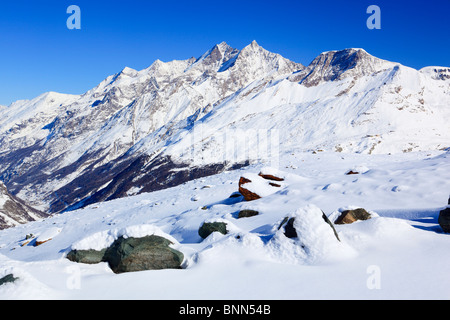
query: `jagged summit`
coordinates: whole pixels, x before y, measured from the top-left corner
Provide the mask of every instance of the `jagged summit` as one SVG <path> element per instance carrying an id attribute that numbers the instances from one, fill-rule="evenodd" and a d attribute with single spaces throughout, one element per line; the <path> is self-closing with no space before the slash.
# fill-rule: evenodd
<path id="1" fill-rule="evenodd" d="M 196 60 L 187 70 L 194 68 L 199 69 L 203 71 L 218 71 L 225 64 L 236 55 L 240 52 L 236 49 L 229 46 L 226 42 L 222 42 L 215 45 Z"/>
<path id="2" fill-rule="evenodd" d="M 291 61 L 283 57 L 279 54 L 270 52 L 262 47 L 254 40 L 241 50 L 227 63 L 223 65 L 220 71 L 224 71 L 231 68 L 250 70 L 254 75 L 261 76 L 264 74 L 269 74 L 275 71 L 280 74 L 285 74 L 294 72 L 305 68 L 302 64 Z"/>

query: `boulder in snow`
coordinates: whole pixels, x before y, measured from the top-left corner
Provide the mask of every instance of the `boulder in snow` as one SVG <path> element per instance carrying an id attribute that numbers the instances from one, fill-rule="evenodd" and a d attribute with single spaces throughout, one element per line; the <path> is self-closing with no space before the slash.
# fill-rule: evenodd
<path id="1" fill-rule="evenodd" d="M 371 214 L 368 212 L 363 208 L 358 208 L 354 209 L 351 209 L 342 211 L 340 215 L 338 216 L 334 222 L 336 224 L 350 224 L 358 220 L 366 220 L 371 218 Z"/>
<path id="2" fill-rule="evenodd" d="M 440 225 L 444 232 L 449 233 L 450 233 L 450 207 L 448 207 L 440 211 L 438 219 L 439 226 Z"/>
<path id="3" fill-rule="evenodd" d="M 240 177 L 239 184 L 239 192 L 243 195 L 245 200 L 248 201 L 256 200 L 262 197 L 269 195 L 278 191 L 280 187 L 284 186 L 284 178 L 279 176 L 280 175 L 275 175 L 275 172 L 269 171 L 262 171 L 258 174 L 248 173 Z"/>
<path id="4" fill-rule="evenodd" d="M 81 263 L 90 264 L 94 264 L 98 263 L 103 262 L 103 258 L 106 250 L 106 248 L 105 248 L 101 250 L 95 250 L 91 249 L 85 250 L 80 250 L 74 249 L 69 252 L 66 257 L 68 259 L 71 261 Z"/>
<path id="5" fill-rule="evenodd" d="M 166 238 L 154 235 L 151 235 L 140 238 L 128 237 L 119 237 L 105 252 L 103 260 L 107 261 L 113 272 L 118 273 L 140 271 L 147 270 L 170 269 L 180 269 L 184 256 L 181 252 L 170 247 L 172 243 Z"/>
<path id="6" fill-rule="evenodd" d="M 13 276 L 15 275 L 11 274 L 11 273 L 6 275 L 1 278 L 0 279 L 0 286 L 6 283 L 12 283 L 14 282 L 19 278 L 15 277 Z"/>
<path id="7" fill-rule="evenodd" d="M 283 181 L 285 180 L 284 175 L 282 172 L 276 169 L 269 167 L 267 167 L 260 170 L 259 176 L 267 180 L 278 181 Z"/>
<path id="8" fill-rule="evenodd" d="M 299 234 L 297 231 L 295 220 L 300 219 L 304 220 L 313 219 L 312 215 L 318 216 L 320 211 L 322 220 L 317 218 L 315 222 L 317 226 L 318 225 L 317 221 L 322 221 L 329 225 L 335 236 L 338 241 L 340 240 L 336 231 L 333 225 L 324 212 L 317 208 L 313 206 L 308 206 L 309 212 L 313 212 L 311 213 L 302 214 L 306 210 L 298 210 L 294 216 L 288 216 L 283 219 L 278 228 L 279 229 L 284 228 L 284 235 L 289 238 L 298 238 Z M 312 216 L 307 218 L 306 215 L 307 214 Z"/>
<path id="9" fill-rule="evenodd" d="M 346 244 L 340 241 L 331 223 L 328 223 L 324 218 L 324 214 L 322 210 L 316 206 L 312 205 L 308 205 L 298 209 L 284 218 L 278 229 L 267 245 L 272 249 L 272 253 L 279 259 L 285 259 L 294 263 L 314 263 L 328 260 L 339 259 L 354 251 Z"/>
<path id="10" fill-rule="evenodd" d="M 225 235 L 226 234 L 228 233 L 227 229 L 227 225 L 225 222 L 219 221 L 215 221 L 213 222 L 204 222 L 200 228 L 199 227 L 198 233 L 203 239 L 207 238 L 211 233 L 215 232 L 219 232 Z"/>
<path id="11" fill-rule="evenodd" d="M 251 191 L 245 186 L 244 185 L 252 182 L 253 181 L 245 177 L 240 177 L 239 184 L 239 192 L 244 198 L 247 201 L 257 200 L 258 199 L 262 197 L 256 193 Z"/>
<path id="12" fill-rule="evenodd" d="M 73 249 L 67 254 L 67 259 L 76 262 L 91 264 L 102 262 L 107 262 L 114 273 L 120 273 L 138 271 L 164 269 L 176 269 L 181 268 L 184 256 L 181 252 L 170 247 L 171 241 L 163 237 L 155 235 L 150 235 L 138 238 L 132 237 L 126 237 L 121 236 L 108 247 L 101 250 L 96 250 L 92 249 L 82 250 Z"/>
<path id="13" fill-rule="evenodd" d="M 247 209 L 242 209 L 244 210 L 240 210 L 238 214 L 238 219 L 241 218 L 243 218 L 255 216 L 259 214 L 259 212 L 255 210 Z"/>
<path id="14" fill-rule="evenodd" d="M 117 273 L 147 270 L 174 268 L 175 269 L 180 268 L 185 255 L 170 246 L 176 244 L 176 240 L 153 225 L 136 225 L 121 229 L 106 230 L 92 235 L 77 242 L 72 245 L 72 250 L 67 254 L 66 258 L 72 261 L 91 264 L 102 262 L 107 262 L 112 270 Z"/>

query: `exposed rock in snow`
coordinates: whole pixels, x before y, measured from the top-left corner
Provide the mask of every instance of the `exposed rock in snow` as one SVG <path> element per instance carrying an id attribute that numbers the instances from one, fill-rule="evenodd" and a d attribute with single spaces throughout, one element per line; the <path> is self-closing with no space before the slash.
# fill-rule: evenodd
<path id="1" fill-rule="evenodd" d="M 334 222 L 336 224 L 349 224 L 359 220 L 366 220 L 371 218 L 371 215 L 363 208 L 357 208 L 355 209 L 345 210 L 341 212 L 341 213 L 336 219 Z"/>
<path id="2" fill-rule="evenodd" d="M 447 207 L 439 212 L 438 220 L 439 224 L 444 232 L 449 233 L 450 233 L 450 207 Z"/>

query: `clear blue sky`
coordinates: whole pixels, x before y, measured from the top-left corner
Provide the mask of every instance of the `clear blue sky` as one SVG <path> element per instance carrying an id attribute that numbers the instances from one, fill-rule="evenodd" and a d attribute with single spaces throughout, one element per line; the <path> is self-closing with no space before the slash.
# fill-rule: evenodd
<path id="1" fill-rule="evenodd" d="M 47 91 L 80 94 L 95 86 L 106 77 L 119 71 L 126 66 L 140 70 L 147 67 L 156 59 L 166 61 L 198 57 L 217 43 L 224 41 L 239 50 L 254 40 L 266 49 L 279 53 L 292 60 L 306 64 L 323 51 L 354 47 L 363 48 L 373 55 L 419 69 L 431 65 L 450 66 L 450 0 L 407 1 L 403 0 L 305 1 L 296 0 L 248 1 L 244 0 L 210 1 L 199 0 L 187 1 L 134 1 L 88 1 L 80 0 L 28 1 L 17 0 L 0 2 L 0 104 L 7 105 L 18 99 L 29 99 Z M 381 30 L 369 30 L 366 26 L 367 15 L 366 10 L 373 3 L 381 8 Z M 66 27 L 67 7 L 73 4 L 81 8 L 81 30 L 70 30 Z"/>

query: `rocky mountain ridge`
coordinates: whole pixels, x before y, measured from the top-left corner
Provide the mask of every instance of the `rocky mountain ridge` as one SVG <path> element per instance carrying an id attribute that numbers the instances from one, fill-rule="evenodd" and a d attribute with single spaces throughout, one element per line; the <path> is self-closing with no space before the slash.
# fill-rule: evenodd
<path id="1" fill-rule="evenodd" d="M 9 193 L 5 185 L 0 181 L 0 230 L 11 227 L 21 224 L 42 219 L 48 217 L 48 215 L 27 205 L 23 200 L 19 199 L 13 195 Z"/>

